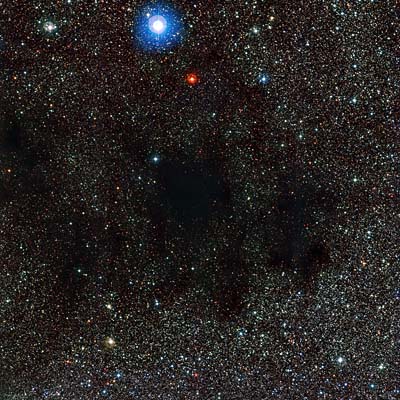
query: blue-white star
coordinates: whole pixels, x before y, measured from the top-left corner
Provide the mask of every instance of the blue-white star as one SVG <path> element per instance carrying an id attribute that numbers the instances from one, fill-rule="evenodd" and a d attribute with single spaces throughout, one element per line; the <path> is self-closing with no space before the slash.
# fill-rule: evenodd
<path id="1" fill-rule="evenodd" d="M 271 80 L 270 76 L 266 73 L 263 73 L 259 75 L 258 82 L 262 85 L 267 85 L 270 81 Z"/>
<path id="2" fill-rule="evenodd" d="M 142 49 L 150 51 L 163 51 L 176 45 L 182 40 L 182 23 L 179 14 L 172 8 L 164 4 L 152 4 L 140 9 L 133 26 L 133 32 L 135 41 Z"/>
<path id="3" fill-rule="evenodd" d="M 162 16 L 161 15 L 157 15 L 149 18 L 149 29 L 154 33 L 158 34 L 162 34 L 167 28 L 167 23 L 166 19 Z"/>
<path id="4" fill-rule="evenodd" d="M 45 21 L 43 24 L 43 30 L 47 33 L 51 34 L 57 31 L 57 26 L 54 22 L 49 20 L 50 21 Z"/>
<path id="5" fill-rule="evenodd" d="M 153 155 L 151 158 L 151 162 L 154 164 L 158 164 L 160 161 L 160 156 L 158 155 Z"/>

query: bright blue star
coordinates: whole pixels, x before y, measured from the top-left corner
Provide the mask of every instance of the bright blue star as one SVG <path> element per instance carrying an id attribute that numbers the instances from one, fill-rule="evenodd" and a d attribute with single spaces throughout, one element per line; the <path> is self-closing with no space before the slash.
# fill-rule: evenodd
<path id="1" fill-rule="evenodd" d="M 150 161 L 151 161 L 152 164 L 158 164 L 160 161 L 160 156 L 157 154 L 156 154 L 152 156 Z"/>
<path id="2" fill-rule="evenodd" d="M 149 18 L 148 22 L 149 28 L 152 32 L 158 35 L 161 35 L 167 29 L 168 25 L 167 20 L 161 15 L 156 15 L 154 16 Z"/>
<path id="3" fill-rule="evenodd" d="M 179 14 L 173 9 L 171 7 L 161 3 L 162 4 L 151 4 L 142 8 L 139 12 L 134 22 L 133 31 L 135 42 L 143 49 L 147 51 L 153 51 L 160 52 L 173 47 L 181 42 L 182 38 L 182 23 Z"/>
<path id="4" fill-rule="evenodd" d="M 270 77 L 267 73 L 262 73 L 264 74 L 260 74 L 258 80 L 261 85 L 266 85 L 270 82 L 271 78 Z"/>

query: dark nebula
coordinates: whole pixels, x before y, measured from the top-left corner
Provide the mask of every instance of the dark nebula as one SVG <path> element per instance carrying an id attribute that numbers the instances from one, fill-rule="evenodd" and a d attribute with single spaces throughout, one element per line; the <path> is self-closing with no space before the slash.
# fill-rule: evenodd
<path id="1" fill-rule="evenodd" d="M 249 291 L 249 266 L 241 254 L 243 241 L 246 233 L 238 232 L 237 237 L 231 240 L 228 245 L 229 251 L 221 255 L 218 266 L 218 271 L 216 277 L 216 283 L 212 295 L 217 308 L 218 315 L 223 320 L 231 320 L 237 318 L 240 314 L 245 303 L 245 298 Z"/>
<path id="2" fill-rule="evenodd" d="M 201 224 L 205 223 L 217 213 L 222 211 L 229 206 L 230 199 L 229 190 L 222 177 L 218 173 L 212 163 L 208 161 L 190 161 L 186 163 L 166 161 L 159 166 L 159 177 L 161 186 L 159 202 L 164 208 L 168 219 L 173 219 L 179 224 L 186 226 L 197 223 Z"/>
<path id="3" fill-rule="evenodd" d="M 22 128 L 17 121 L 12 121 L 10 122 L 6 122 L 2 128 L 2 136 L 1 140 L 2 144 L 2 150 L 5 152 L 17 152 L 21 150 L 22 146 Z"/>
<path id="4" fill-rule="evenodd" d="M 330 261 L 330 249 L 324 241 L 318 221 L 324 220 L 324 224 L 329 224 L 333 221 L 336 206 L 338 201 L 334 192 L 315 183 L 304 183 L 300 181 L 299 174 L 283 176 L 278 186 L 278 196 L 276 200 L 275 214 L 272 227 L 268 232 L 278 232 L 274 237 L 268 236 L 268 240 L 272 240 L 271 265 L 278 270 L 295 273 L 301 286 L 310 289 L 321 271 Z M 321 178 L 314 182 L 323 182 Z"/>

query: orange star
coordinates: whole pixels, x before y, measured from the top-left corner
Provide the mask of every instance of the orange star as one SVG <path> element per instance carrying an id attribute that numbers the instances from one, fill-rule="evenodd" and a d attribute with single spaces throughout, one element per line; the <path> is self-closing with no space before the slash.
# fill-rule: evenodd
<path id="1" fill-rule="evenodd" d="M 199 83 L 199 78 L 197 74 L 193 72 L 192 73 L 188 73 L 186 76 L 186 81 L 190 86 L 194 86 Z"/>

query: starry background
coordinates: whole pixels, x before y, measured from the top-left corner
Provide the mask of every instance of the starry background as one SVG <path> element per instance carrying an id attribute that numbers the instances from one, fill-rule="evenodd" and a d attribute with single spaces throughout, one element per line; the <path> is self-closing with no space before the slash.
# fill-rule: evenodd
<path id="1" fill-rule="evenodd" d="M 395 1 L 237 1 L 183 0 L 164 3 L 147 1 L 0 0 L 0 399 L 398 399 L 400 395 L 399 311 L 400 291 L 399 250 L 399 65 L 399 8 Z M 150 15 L 164 15 L 168 28 L 163 34 L 153 36 L 146 21 Z"/>

